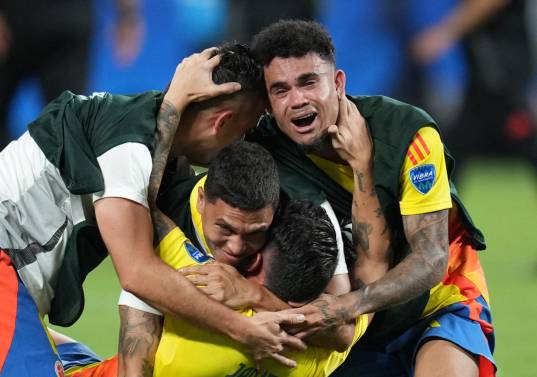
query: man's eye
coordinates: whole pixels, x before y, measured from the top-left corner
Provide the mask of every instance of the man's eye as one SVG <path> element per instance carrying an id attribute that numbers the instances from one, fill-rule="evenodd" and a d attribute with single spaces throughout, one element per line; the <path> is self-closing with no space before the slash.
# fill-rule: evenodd
<path id="1" fill-rule="evenodd" d="M 232 231 L 228 228 L 219 224 L 216 224 L 218 227 L 221 233 L 225 235 L 231 235 L 232 233 Z"/>

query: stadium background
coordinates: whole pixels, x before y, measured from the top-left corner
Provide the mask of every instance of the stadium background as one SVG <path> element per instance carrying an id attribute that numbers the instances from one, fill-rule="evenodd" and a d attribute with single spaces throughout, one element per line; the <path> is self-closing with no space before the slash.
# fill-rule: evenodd
<path id="1" fill-rule="evenodd" d="M 535 337 L 537 333 L 537 302 L 534 297 L 537 289 L 537 182 L 534 167 L 523 159 L 490 154 L 486 157 L 473 158 L 459 173 L 458 184 L 460 193 L 474 219 L 487 236 L 488 249 L 480 255 L 488 279 L 497 338 L 496 357 L 501 377 L 537 375 Z M 118 64 L 113 52 L 111 28 L 115 15 L 114 0 L 93 0 L 94 26 L 88 92 L 101 91 L 125 93 L 164 88 L 179 60 L 185 55 L 229 37 L 240 38 L 248 33 L 245 20 L 255 20 L 255 14 L 249 13 L 249 6 L 255 7 L 256 1 L 212 0 L 182 0 L 140 1 L 145 31 L 139 56 L 127 64 Z M 387 31 L 387 20 L 380 17 L 375 7 L 383 3 L 363 0 L 316 1 L 321 11 L 318 17 L 334 35 L 340 65 L 347 71 L 349 93 L 404 95 L 408 80 L 399 80 L 409 72 L 401 42 Z M 108 356 L 116 351 L 118 320 L 116 304 L 119 287 L 111 264 L 108 260 L 86 280 L 86 307 L 83 316 L 73 327 L 59 330 L 86 343 L 101 355 Z M 442 64 L 430 65 L 423 75 L 441 91 L 450 94 L 450 98 L 459 98 L 468 76 L 467 68 L 461 56 L 460 46 L 456 46 Z M 31 78 L 23 83 L 16 94 L 9 120 L 11 136 L 15 137 L 25 129 L 25 125 L 36 116 L 43 104 L 36 81 Z M 401 2 L 413 9 L 412 20 L 404 28 L 410 35 L 452 8 L 457 1 L 437 0 L 432 7 L 425 0 L 406 0 Z M 296 10 L 284 1 L 271 1 L 273 14 L 264 13 L 265 18 L 277 15 L 279 5 L 281 15 L 293 15 Z M 306 13 L 308 1 L 296 1 L 295 7 Z M 445 109 L 457 105 L 447 99 Z M 487 135 L 483 135 L 482 143 L 487 143 Z"/>

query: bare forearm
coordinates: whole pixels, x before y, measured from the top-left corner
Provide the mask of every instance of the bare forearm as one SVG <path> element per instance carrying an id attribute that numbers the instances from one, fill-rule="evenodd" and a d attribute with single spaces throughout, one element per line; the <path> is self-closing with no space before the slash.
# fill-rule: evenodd
<path id="1" fill-rule="evenodd" d="M 357 260 L 352 272 L 352 279 L 354 288 L 360 287 L 364 284 L 371 283 L 384 275 L 388 268 L 390 260 L 390 231 L 385 218 L 375 191 L 373 175 L 373 168 L 371 164 L 353 164 L 352 166 L 354 173 L 354 187 L 352 209 L 353 239 L 356 246 Z"/>
<path id="2" fill-rule="evenodd" d="M 119 306 L 120 322 L 119 344 L 118 351 L 118 377 L 152 377 L 156 353 L 158 346 L 162 330 L 162 317 L 154 314 L 148 313 L 125 306 Z"/>
<path id="3" fill-rule="evenodd" d="M 148 187 L 148 199 L 154 230 L 154 244 L 158 244 L 176 225 L 162 212 L 158 208 L 156 203 L 158 193 L 167 162 L 171 147 L 180 118 L 180 112 L 171 103 L 164 99 L 161 106 L 157 120 L 157 128 L 155 136 L 156 140 L 153 156 L 153 164 Z"/>
<path id="4" fill-rule="evenodd" d="M 354 305 L 355 314 L 371 313 L 380 310 L 405 302 L 417 296 L 431 288 L 441 280 L 445 273 L 447 267 L 448 251 L 448 209 L 436 212 L 403 217 L 406 236 L 409 241 L 411 252 L 406 258 L 391 270 L 387 272 L 385 276 L 365 287 L 359 300 L 350 300 Z"/>
<path id="5" fill-rule="evenodd" d="M 184 319 L 203 328 L 225 334 L 236 339 L 237 333 L 237 328 L 240 324 L 242 317 L 230 309 L 219 303 L 212 300 L 202 293 L 198 289 L 179 273 L 162 262 L 158 257 L 154 256 L 151 261 L 138 262 L 132 273 L 134 281 L 123 288 L 131 292 L 164 313 Z M 220 321 L 212 321 L 208 319 L 217 317 Z M 192 305 L 193 301 L 197 304 Z"/>
<path id="6" fill-rule="evenodd" d="M 308 345 L 334 350 L 341 352 L 345 351 L 349 347 L 351 346 L 355 330 L 354 322 L 347 324 L 338 326 L 335 328 L 318 332 L 309 336 L 305 340 Z"/>

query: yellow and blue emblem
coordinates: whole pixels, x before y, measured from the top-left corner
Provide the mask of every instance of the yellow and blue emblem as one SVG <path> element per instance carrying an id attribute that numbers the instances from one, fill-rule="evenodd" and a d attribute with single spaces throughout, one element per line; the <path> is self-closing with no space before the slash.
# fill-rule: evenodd
<path id="1" fill-rule="evenodd" d="M 435 181 L 436 171 L 434 165 L 430 164 L 425 164 L 423 165 L 417 166 L 409 170 L 409 176 L 411 183 L 416 190 L 420 193 L 425 195 L 431 190 Z"/>
<path id="2" fill-rule="evenodd" d="M 188 253 L 191 258 L 198 263 L 201 264 L 205 263 L 213 259 L 211 256 L 195 247 L 194 245 L 189 242 L 185 242 L 184 246 Z"/>

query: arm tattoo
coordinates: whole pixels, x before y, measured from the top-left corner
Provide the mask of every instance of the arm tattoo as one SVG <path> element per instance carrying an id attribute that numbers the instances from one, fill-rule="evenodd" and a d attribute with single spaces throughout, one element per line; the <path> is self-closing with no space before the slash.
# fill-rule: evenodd
<path id="1" fill-rule="evenodd" d="M 365 192 L 365 188 L 364 179 L 365 178 L 364 173 L 360 172 L 361 171 L 356 171 L 355 173 L 357 177 L 358 181 L 359 188 L 360 192 Z"/>
<path id="2" fill-rule="evenodd" d="M 119 306 L 121 323 L 120 328 L 118 357 L 119 355 L 120 362 L 129 373 L 129 374 L 136 370 L 138 376 L 152 376 L 155 357 L 162 329 L 162 317 L 154 314 L 144 312 L 125 306 Z"/>
<path id="3" fill-rule="evenodd" d="M 371 224 L 357 221 L 357 219 L 353 217 L 353 222 L 352 220 L 353 228 L 353 238 L 356 244 L 361 250 L 365 251 L 369 250 L 369 236 L 372 232 L 373 228 Z"/>
<path id="4" fill-rule="evenodd" d="M 360 304 L 361 308 L 359 311 L 368 313 L 384 309 L 391 306 L 403 303 L 421 294 L 440 282 L 446 271 L 447 266 L 449 242 L 448 237 L 448 209 L 435 212 L 417 215 L 403 216 L 403 222 L 407 239 L 410 245 L 411 253 L 401 262 L 391 270 L 381 279 L 371 284 L 365 288 L 364 298 Z"/>
<path id="5" fill-rule="evenodd" d="M 156 141 L 152 162 L 153 162 L 148 189 L 148 201 L 153 223 L 155 234 L 155 239 L 154 243 L 157 244 L 176 225 L 157 208 L 157 196 L 165 169 L 171 147 L 180 118 L 180 114 L 172 104 L 164 100 L 159 111 L 157 120 Z"/>
<path id="6" fill-rule="evenodd" d="M 376 215 L 376 218 L 381 218 L 379 217 L 383 216 L 383 212 L 381 208 L 379 207 L 374 210 L 374 211 Z"/>

